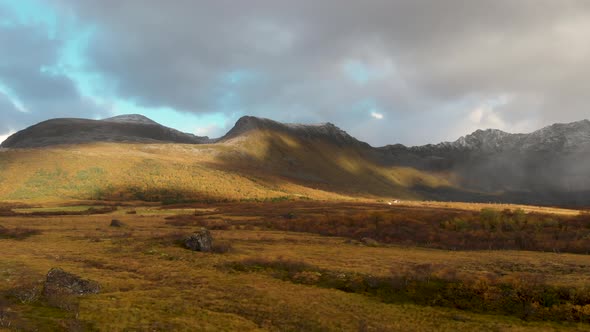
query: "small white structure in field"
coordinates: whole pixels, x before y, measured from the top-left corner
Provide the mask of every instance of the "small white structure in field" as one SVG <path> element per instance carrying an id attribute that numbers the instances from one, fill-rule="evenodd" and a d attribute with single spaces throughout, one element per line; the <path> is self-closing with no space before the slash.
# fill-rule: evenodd
<path id="1" fill-rule="evenodd" d="M 395 200 L 387 202 L 388 205 L 399 204 L 400 202 L 400 200 Z"/>

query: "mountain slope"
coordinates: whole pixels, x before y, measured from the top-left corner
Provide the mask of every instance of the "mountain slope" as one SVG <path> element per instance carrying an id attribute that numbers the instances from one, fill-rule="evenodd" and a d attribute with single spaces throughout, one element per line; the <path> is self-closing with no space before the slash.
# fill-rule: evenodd
<path id="1" fill-rule="evenodd" d="M 123 199 L 184 199 L 205 198 L 257 199 L 282 196 L 319 198 L 338 197 L 375 197 L 475 201 L 499 201 L 523 203 L 590 206 L 590 121 L 553 125 L 529 134 L 512 134 L 496 130 L 479 130 L 456 141 L 416 147 L 393 145 L 377 148 L 356 139 L 331 123 L 312 125 L 289 124 L 253 117 L 242 117 L 228 133 L 219 139 L 212 140 L 178 132 L 139 115 L 126 115 L 98 121 L 78 119 L 54 119 L 28 128 L 10 137 L 2 146 L 12 148 L 0 152 L 0 199 L 21 199 L 57 197 Z M 18 147 L 46 147 L 43 149 L 23 150 Z M 84 143 L 74 147 L 56 145 Z"/>
<path id="2" fill-rule="evenodd" d="M 126 115 L 102 120 L 74 119 L 70 118 L 56 119 L 45 121 L 18 132 L 6 139 L 0 146 L 4 148 L 33 148 L 64 144 L 77 144 L 97 142 L 124 142 L 147 143 L 167 142 L 180 143 L 190 143 L 195 144 L 204 143 L 210 140 L 206 137 L 200 137 L 178 131 L 161 125 L 145 117 L 138 115 Z"/>
<path id="3" fill-rule="evenodd" d="M 154 200 L 233 199 L 275 199 L 279 197 L 325 199 L 353 197 L 395 197 L 418 199 L 423 197 L 411 189 L 418 185 L 432 188 L 451 185 L 445 176 L 402 167 L 384 167 L 375 159 L 372 147 L 353 138 L 332 124 L 310 125 L 283 124 L 267 119 L 243 117 L 228 134 L 211 144 L 151 144 L 103 143 L 80 144 L 75 146 L 60 145 L 48 146 L 42 149 L 9 149 L 0 152 L 0 199 L 19 200 L 40 200 L 62 198 L 125 200 L 130 199 Z M 128 122 L 137 119 L 121 118 L 116 121 L 125 121 L 125 131 L 130 128 Z M 112 120 L 108 125 L 112 129 L 115 124 Z M 26 129 L 28 135 L 36 132 Z M 89 123 L 95 125 L 97 120 Z M 68 119 L 67 124 L 74 122 Z"/>
<path id="4" fill-rule="evenodd" d="M 479 130 L 456 141 L 416 147 L 407 147 L 400 145 L 387 146 L 379 149 L 385 164 L 413 167 L 427 171 L 444 171 L 456 174 L 456 185 L 466 189 L 490 193 L 504 193 L 506 199 L 522 202 L 534 201 L 553 202 L 557 204 L 588 204 L 587 195 L 590 189 L 590 121 L 585 120 L 567 124 L 555 124 L 528 134 L 511 134 L 496 130 Z"/>

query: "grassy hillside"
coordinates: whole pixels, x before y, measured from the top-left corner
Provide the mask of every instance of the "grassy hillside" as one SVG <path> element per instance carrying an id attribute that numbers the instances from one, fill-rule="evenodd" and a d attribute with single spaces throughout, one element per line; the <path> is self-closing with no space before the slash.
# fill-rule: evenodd
<path id="1" fill-rule="evenodd" d="M 41 149 L 9 150 L 0 152 L 0 200 L 19 201 L 47 201 L 69 199 L 162 201 L 175 202 L 198 200 L 226 200 L 339 199 L 350 197 L 386 197 L 421 198 L 411 190 L 414 186 L 428 187 L 449 186 L 449 174 L 430 174 L 405 167 L 383 167 L 371 162 L 365 151 L 352 147 L 342 147 L 326 142 L 315 142 L 271 131 L 257 131 L 222 143 L 208 145 L 100 143 L 84 145 L 62 146 Z"/>

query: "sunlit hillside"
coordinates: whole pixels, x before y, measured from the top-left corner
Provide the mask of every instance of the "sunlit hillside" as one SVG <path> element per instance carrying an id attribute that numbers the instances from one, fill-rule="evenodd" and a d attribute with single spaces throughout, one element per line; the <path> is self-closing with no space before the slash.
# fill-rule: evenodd
<path id="1" fill-rule="evenodd" d="M 258 130 L 215 144 L 144 144 L 102 143 L 57 146 L 48 148 L 7 150 L 0 152 L 0 199 L 14 201 L 46 201 L 67 199 L 122 200 L 139 200 L 173 202 L 207 200 L 341 199 L 348 197 L 384 197 L 421 198 L 410 189 L 414 187 L 434 187 L 450 185 L 447 174 L 431 174 L 404 167 L 384 167 L 372 162 L 366 151 L 356 147 L 338 146 L 328 142 L 318 142 L 278 132 Z"/>

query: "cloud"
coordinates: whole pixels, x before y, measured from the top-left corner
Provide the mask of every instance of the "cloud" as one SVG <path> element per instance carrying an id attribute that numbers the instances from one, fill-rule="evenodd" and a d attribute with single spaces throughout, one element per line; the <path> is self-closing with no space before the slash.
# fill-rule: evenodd
<path id="1" fill-rule="evenodd" d="M 222 127 L 219 126 L 215 124 L 211 124 L 203 127 L 199 127 L 195 129 L 195 135 L 200 136 L 207 136 L 211 138 L 213 138 L 220 137 L 224 135 L 226 131 L 226 128 Z"/>
<path id="2" fill-rule="evenodd" d="M 6 14 L 4 23 L 0 25 L 0 44 L 4 45 L 0 57 L 0 135 L 4 135 L 10 131 L 17 130 L 43 120 L 56 117 L 79 117 L 109 114 L 107 109 L 79 93 L 77 83 L 64 73 L 54 69 L 61 65 L 70 37 L 66 32 L 59 32 L 50 13 L 43 16 L 34 6 L 37 2 L 24 0 L 13 7 L 7 7 L 4 1 L 0 1 L 0 8 L 12 14 Z"/>
<path id="3" fill-rule="evenodd" d="M 13 132 L 9 132 L 8 134 L 4 135 L 0 135 L 0 144 L 6 140 L 7 138 L 13 134 Z"/>
<path id="4" fill-rule="evenodd" d="M 20 43 L 6 54 L 0 54 L 0 64 L 8 58 L 16 61 L 19 72 L 0 72 L 0 81 L 16 92 L 14 96 L 35 114 L 46 118 L 58 114 L 86 116 L 111 111 L 105 105 L 111 102 L 129 101 L 146 110 L 166 109 L 199 115 L 222 113 L 228 118 L 251 114 L 291 122 L 332 122 L 375 145 L 394 143 L 419 144 L 455 139 L 475 126 L 500 126 L 504 130 L 530 130 L 555 122 L 575 121 L 586 117 L 590 96 L 585 89 L 590 83 L 590 49 L 586 40 L 590 30 L 590 3 L 583 0 L 541 0 L 533 1 L 487 0 L 468 2 L 460 0 L 371 0 L 344 3 L 338 0 L 302 1 L 278 0 L 231 1 L 181 0 L 170 2 L 151 0 L 57 0 L 51 3 L 57 22 L 53 28 L 46 22 L 25 25 L 14 31 L 0 26 L 0 30 L 13 35 L 9 41 Z M 74 38 L 61 27 L 72 21 L 81 32 L 93 28 L 87 44 L 78 50 L 79 61 L 63 61 L 63 51 Z M 380 121 L 373 121 L 357 108 L 368 99 L 377 110 L 388 110 Z M 39 71 L 39 67 L 56 65 L 62 62 L 54 76 Z M 504 104 L 490 106 L 485 103 L 510 96 Z M 48 29 L 55 31 L 53 40 L 41 37 Z"/>
<path id="5" fill-rule="evenodd" d="M 376 118 L 374 119 L 382 120 L 384 116 L 383 115 L 383 114 L 375 112 L 376 111 L 372 111 L 370 115 L 372 116 L 370 117 Z"/>

